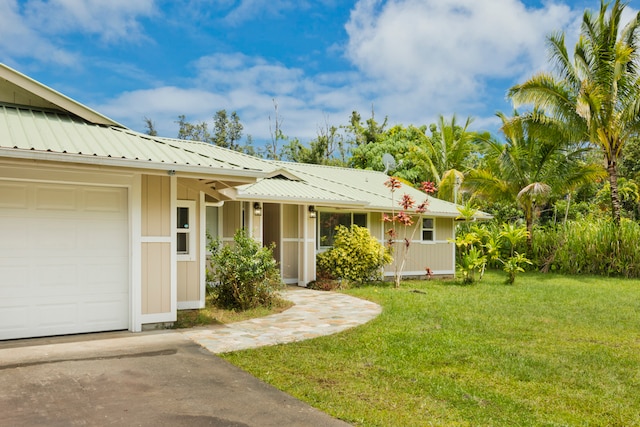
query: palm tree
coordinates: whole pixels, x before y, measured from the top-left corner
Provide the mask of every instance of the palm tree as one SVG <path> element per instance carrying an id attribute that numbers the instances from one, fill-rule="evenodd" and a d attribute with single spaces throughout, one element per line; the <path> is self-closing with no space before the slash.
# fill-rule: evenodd
<path id="1" fill-rule="evenodd" d="M 457 197 L 460 186 L 464 178 L 464 173 L 470 165 L 470 160 L 475 149 L 475 143 L 478 138 L 478 133 L 467 130 L 473 121 L 469 116 L 461 126 L 454 114 L 449 121 L 440 114 L 437 123 L 429 125 L 431 136 L 427 138 L 424 144 L 416 149 L 411 157 L 412 161 L 426 172 L 426 179 L 435 183 L 438 189 L 438 198 L 458 202 Z"/>
<path id="2" fill-rule="evenodd" d="M 597 165 L 584 164 L 581 160 L 586 149 L 578 146 L 568 146 L 560 132 L 565 128 L 554 126 L 552 121 L 543 119 L 544 115 L 538 110 L 522 117 L 515 111 L 513 117 L 508 117 L 502 113 L 497 114 L 502 121 L 501 130 L 506 138 L 504 143 L 492 138 L 482 140 L 484 158 L 482 167 L 469 171 L 464 184 L 477 196 L 493 201 L 505 201 L 517 204 L 522 209 L 528 233 L 527 246 L 531 252 L 533 227 L 538 208 L 552 195 L 563 195 L 570 189 L 581 183 L 589 182 L 602 174 L 602 168 Z"/>
<path id="3" fill-rule="evenodd" d="M 595 16 L 589 9 L 584 12 L 581 28 L 581 36 L 575 47 L 573 58 L 568 55 L 563 33 L 552 34 L 548 39 L 552 63 L 555 67 L 555 74 L 543 72 L 532 77 L 525 82 L 510 89 L 509 95 L 516 105 L 530 103 L 545 110 L 553 119 L 561 122 L 577 137 L 576 141 L 587 141 L 602 149 L 611 190 L 612 219 L 618 224 L 620 219 L 620 201 L 617 181 L 618 177 L 617 166 L 625 143 L 640 134 L 640 74 L 638 68 L 638 33 L 640 26 L 640 13 L 635 15 L 623 29 L 619 23 L 626 3 L 616 0 L 609 12 L 610 3 L 601 0 L 600 12 Z"/>

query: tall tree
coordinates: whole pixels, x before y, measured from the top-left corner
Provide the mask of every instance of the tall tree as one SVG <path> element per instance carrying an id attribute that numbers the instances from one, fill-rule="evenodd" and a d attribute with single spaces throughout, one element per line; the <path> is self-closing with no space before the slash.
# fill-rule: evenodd
<path id="1" fill-rule="evenodd" d="M 288 139 L 288 143 L 282 147 L 281 154 L 282 159 L 295 162 L 304 163 L 338 166 L 346 166 L 347 162 L 346 158 L 347 152 L 344 136 L 338 127 L 329 125 L 325 118 L 325 126 L 318 129 L 317 137 L 309 142 L 308 146 L 303 145 L 297 138 L 292 139 Z"/>
<path id="2" fill-rule="evenodd" d="M 356 168 L 392 172 L 394 176 L 400 177 L 416 185 L 426 180 L 424 165 L 416 164 L 416 160 L 422 157 L 413 155 L 416 150 L 424 151 L 427 143 L 426 126 L 421 127 L 396 125 L 377 136 L 375 141 L 356 146 L 352 151 L 352 156 L 349 162 L 350 166 Z M 391 154 L 396 162 L 395 166 L 388 170 L 382 159 L 385 154 Z"/>
<path id="3" fill-rule="evenodd" d="M 269 116 L 269 126 L 271 141 L 265 145 L 264 156 L 265 158 L 275 160 L 280 160 L 281 155 L 280 150 L 280 144 L 286 142 L 289 138 L 282 132 L 282 118 L 279 116 L 277 100 L 273 99 L 274 109 L 274 122 L 272 127 L 271 116 Z"/>
<path id="4" fill-rule="evenodd" d="M 602 169 L 600 165 L 586 164 L 582 161 L 585 148 L 567 145 L 561 135 L 563 128 L 544 126 L 529 116 L 521 117 L 516 112 L 512 118 L 498 112 L 502 125 L 501 130 L 506 138 L 504 143 L 492 138 L 481 140 L 483 151 L 482 166 L 469 171 L 464 183 L 475 195 L 491 201 L 505 201 L 517 204 L 522 209 L 529 234 L 527 241 L 529 252 L 531 250 L 533 227 L 538 208 L 552 195 L 565 195 L 567 191 L 579 184 L 588 182 L 602 175 Z"/>
<path id="5" fill-rule="evenodd" d="M 242 136 L 243 125 L 239 122 L 239 117 L 235 111 L 229 116 L 225 109 L 221 110 L 217 111 L 214 117 L 214 133 L 212 137 L 212 142 L 216 145 L 236 151 L 240 151 L 240 147 L 239 142 Z"/>
<path id="6" fill-rule="evenodd" d="M 158 134 L 156 129 L 155 124 L 152 119 L 148 118 L 149 117 L 144 117 L 144 121 L 146 130 L 145 133 L 151 136 L 157 136 Z"/>
<path id="7" fill-rule="evenodd" d="M 186 120 L 186 115 L 179 115 L 177 123 L 179 127 L 177 138 L 179 139 L 197 141 L 206 142 L 211 143 L 211 135 L 208 129 L 207 123 L 203 121 L 199 123 L 194 124 Z"/>
<path id="8" fill-rule="evenodd" d="M 613 220 L 618 223 L 620 219 L 620 198 L 618 192 L 618 163 L 625 143 L 640 134 L 640 75 L 638 69 L 638 33 L 640 26 L 640 13 L 635 15 L 623 29 L 620 22 L 626 3 L 616 0 L 610 10 L 610 3 L 601 0 L 600 12 L 596 15 L 589 10 L 584 12 L 581 28 L 581 33 L 572 57 L 568 54 L 563 33 L 552 34 L 548 39 L 552 63 L 555 67 L 555 73 L 538 73 L 525 82 L 510 89 L 509 95 L 517 105 L 531 103 L 544 110 L 555 119 L 563 122 L 577 134 L 577 139 L 591 142 L 603 151 L 611 192 L 611 207 Z"/>
<path id="9" fill-rule="evenodd" d="M 423 178 L 434 182 L 438 189 L 438 197 L 447 200 L 457 202 L 459 190 L 464 179 L 464 173 L 472 164 L 476 149 L 476 142 L 480 135 L 476 132 L 469 131 L 469 127 L 472 122 L 472 118 L 468 117 L 462 126 L 458 122 L 455 113 L 449 121 L 440 115 L 437 122 L 429 126 L 431 135 L 428 139 L 424 151 L 413 151 L 420 158 L 414 162 L 424 165 L 427 174 Z"/>
<path id="10" fill-rule="evenodd" d="M 242 136 L 243 126 L 240 122 L 239 117 L 235 111 L 229 116 L 224 109 L 216 112 L 214 116 L 214 120 L 213 135 L 209 130 L 207 122 L 204 121 L 193 124 L 187 120 L 185 115 L 178 116 L 178 122 L 179 128 L 177 138 L 181 139 L 205 142 L 236 151 L 256 153 L 251 145 L 252 141 L 249 136 L 245 145 L 241 146 L 239 142 Z M 155 130 L 149 126 L 149 119 L 145 119 L 148 130 Z"/>
<path id="11" fill-rule="evenodd" d="M 381 124 L 376 121 L 373 107 L 372 105 L 371 117 L 362 123 L 361 115 L 356 111 L 353 111 L 349 120 L 349 125 L 346 126 L 346 130 L 353 135 L 353 145 L 357 146 L 364 145 L 371 143 L 378 142 L 380 136 L 384 134 L 388 119 L 387 116 Z"/>

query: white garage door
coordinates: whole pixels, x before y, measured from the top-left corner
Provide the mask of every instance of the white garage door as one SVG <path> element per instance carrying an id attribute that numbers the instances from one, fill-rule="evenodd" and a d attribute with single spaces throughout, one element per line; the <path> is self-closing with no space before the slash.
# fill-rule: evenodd
<path id="1" fill-rule="evenodd" d="M 129 262 L 127 190 L 123 188 L 0 181 L 0 339 L 7 339 L 124 329 L 129 327 Z"/>

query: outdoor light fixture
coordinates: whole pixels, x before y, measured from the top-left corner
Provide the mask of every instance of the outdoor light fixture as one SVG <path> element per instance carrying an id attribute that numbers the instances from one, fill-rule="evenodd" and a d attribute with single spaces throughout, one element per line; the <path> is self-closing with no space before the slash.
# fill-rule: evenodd
<path id="1" fill-rule="evenodd" d="M 254 210 L 254 215 L 257 216 L 261 216 L 262 214 L 262 207 L 260 203 L 259 202 L 255 202 L 253 206 Z"/>
<path id="2" fill-rule="evenodd" d="M 308 207 L 309 213 L 309 217 L 312 218 L 316 218 L 317 216 L 317 211 L 315 210 L 315 206 L 311 205 Z"/>
<path id="3" fill-rule="evenodd" d="M 167 173 L 169 176 L 174 176 L 176 173 L 176 171 L 174 170 L 168 170 Z"/>

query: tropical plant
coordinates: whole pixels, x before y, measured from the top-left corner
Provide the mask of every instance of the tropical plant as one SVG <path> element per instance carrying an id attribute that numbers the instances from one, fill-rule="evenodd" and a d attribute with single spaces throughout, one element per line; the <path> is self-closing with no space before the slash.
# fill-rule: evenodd
<path id="1" fill-rule="evenodd" d="M 521 117 L 516 111 L 511 119 L 502 113 L 497 113 L 502 121 L 502 131 L 506 139 L 504 143 L 492 138 L 480 140 L 484 155 L 482 164 L 479 168 L 469 171 L 464 184 L 477 196 L 493 202 L 504 201 L 517 204 L 522 210 L 528 233 L 527 246 L 530 253 L 533 227 L 539 208 L 553 195 L 563 195 L 580 184 L 590 182 L 601 175 L 602 169 L 597 165 L 583 163 L 585 148 L 566 144 L 562 138 L 561 129 L 541 125 L 529 117 Z"/>
<path id="2" fill-rule="evenodd" d="M 421 188 L 425 195 L 425 199 L 419 204 L 408 194 L 404 193 L 399 203 L 401 209 L 397 214 L 395 211 L 395 191 L 401 188 L 402 185 L 399 179 L 391 177 L 385 182 L 385 186 L 390 189 L 392 203 L 391 212 L 391 216 L 383 214 L 383 221 L 392 225 L 386 232 L 388 236 L 387 244 L 389 249 L 392 253 L 394 266 L 394 281 L 396 289 L 400 287 L 400 283 L 406 262 L 411 244 L 416 233 L 422 222 L 421 215 L 427 212 L 429 203 L 428 199 L 428 195 L 435 192 L 436 188 L 432 182 L 423 182 Z M 418 216 L 419 221 L 415 221 L 413 216 L 415 212 Z M 396 231 L 396 227 L 400 228 L 401 232 Z"/>
<path id="3" fill-rule="evenodd" d="M 222 307 L 239 309 L 244 310 L 261 306 L 270 306 L 277 297 L 277 292 L 283 285 L 277 263 L 273 257 L 272 248 L 263 247 L 257 242 L 246 234 L 245 230 L 239 229 L 234 236 L 234 245 L 222 245 L 219 240 L 210 241 L 209 248 L 211 252 L 211 277 L 215 285 L 210 289 L 217 301 Z"/>
<path id="4" fill-rule="evenodd" d="M 381 279 L 384 266 L 392 261 L 391 256 L 384 246 L 377 239 L 372 236 L 367 228 L 353 225 L 349 228 L 341 225 L 337 227 L 332 248 L 324 252 L 318 254 L 316 258 L 319 275 L 323 277 L 330 276 L 337 279 L 343 279 L 349 282 L 360 284 Z"/>
<path id="5" fill-rule="evenodd" d="M 487 257 L 483 254 L 482 250 L 476 247 L 471 247 L 469 250 L 462 254 L 460 261 L 457 265 L 457 269 L 463 284 L 471 284 L 476 281 L 475 274 L 479 273 L 481 279 L 484 272 L 487 261 Z"/>
<path id="6" fill-rule="evenodd" d="M 576 141 L 588 141 L 601 149 L 604 155 L 611 191 L 611 210 L 614 223 L 620 223 L 620 200 L 618 192 L 618 164 L 625 143 L 637 137 L 640 131 L 640 74 L 638 68 L 638 39 L 640 27 L 640 13 L 634 15 L 626 26 L 622 27 L 620 21 L 627 3 L 617 0 L 609 10 L 610 3 L 601 0 L 600 11 L 596 14 L 589 10 L 584 11 L 580 37 L 575 47 L 573 57 L 567 52 L 564 33 L 557 33 L 548 37 L 551 58 L 556 73 L 544 72 L 535 75 L 525 82 L 510 88 L 509 95 L 517 105 L 531 103 L 536 107 L 544 109 L 549 116 L 540 117 L 545 120 L 562 123 Z"/>
<path id="7" fill-rule="evenodd" d="M 507 284 L 514 284 L 515 278 L 517 273 L 525 271 L 522 265 L 527 264 L 531 265 L 532 263 L 524 254 L 520 254 L 516 252 L 516 253 L 503 262 L 503 269 L 508 275 L 506 281 Z"/>
<path id="8" fill-rule="evenodd" d="M 477 280 L 481 280 L 484 275 L 487 265 L 502 266 L 503 270 L 508 274 L 506 282 L 513 285 L 517 273 L 524 272 L 523 264 L 532 264 L 530 260 L 523 254 L 518 253 L 515 249 L 522 244 L 527 237 L 528 233 L 524 227 L 519 227 L 512 224 L 503 224 L 500 228 L 491 225 L 487 226 L 473 225 L 468 232 L 458 235 L 454 241 L 459 250 L 456 261 L 458 275 L 464 284 L 472 284 L 476 279 L 476 274 L 480 275 Z"/>
<path id="9" fill-rule="evenodd" d="M 472 122 L 472 118 L 468 117 L 462 126 L 458 124 L 455 113 L 448 122 L 441 114 L 436 124 L 431 124 L 429 128 L 431 135 L 425 148 L 423 160 L 427 174 L 425 176 L 436 184 L 438 188 L 438 197 L 449 201 L 458 202 L 461 185 L 464 180 L 464 173 L 471 165 L 471 161 L 476 151 L 475 143 L 479 136 L 478 132 L 473 132 L 468 129 Z"/>

